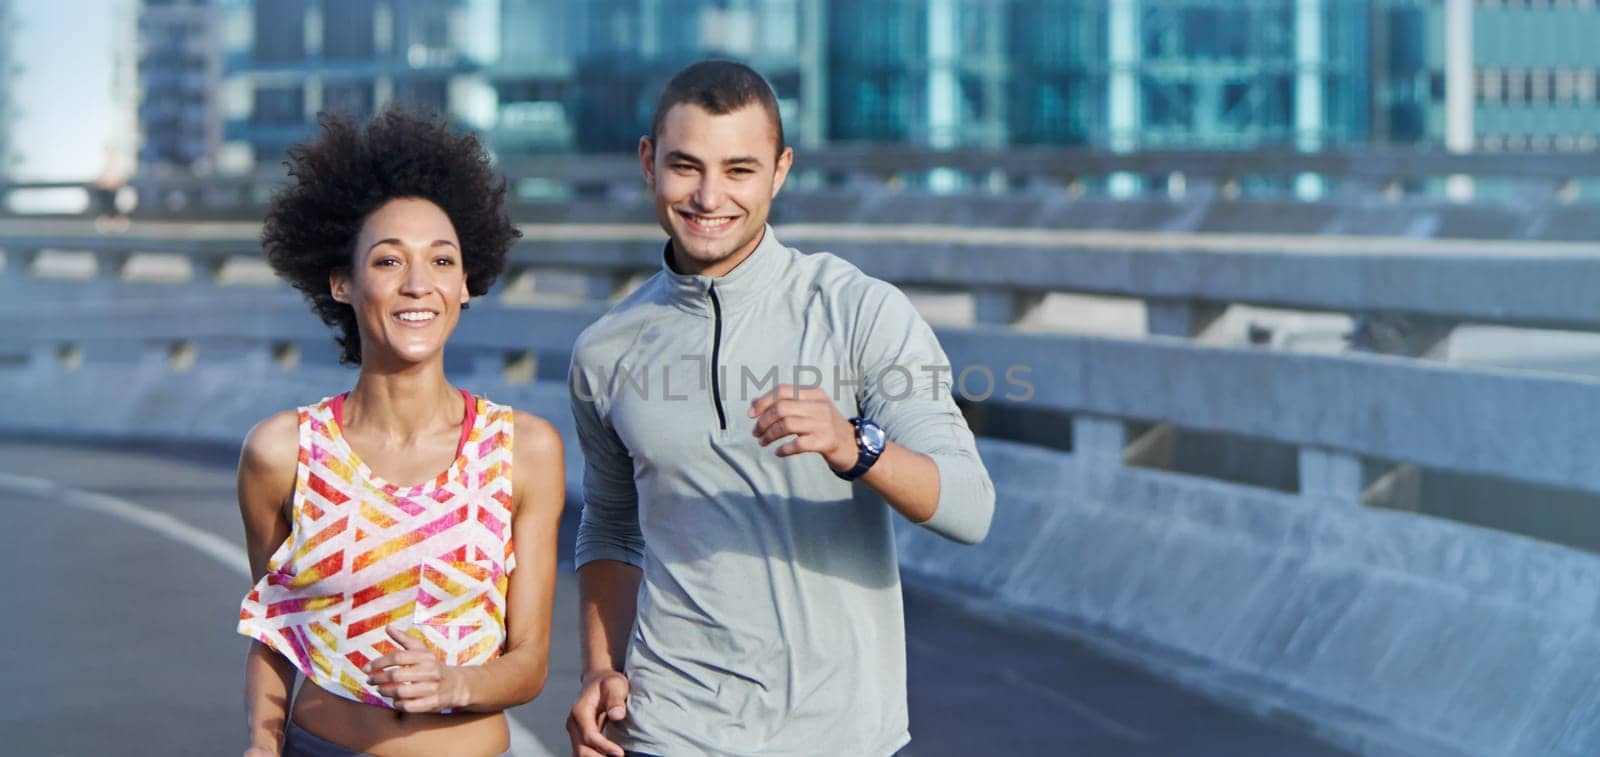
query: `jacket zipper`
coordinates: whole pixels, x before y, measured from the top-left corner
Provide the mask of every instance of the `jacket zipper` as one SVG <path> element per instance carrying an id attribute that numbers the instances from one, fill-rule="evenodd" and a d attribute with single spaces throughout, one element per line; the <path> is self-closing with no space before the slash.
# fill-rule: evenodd
<path id="1" fill-rule="evenodd" d="M 719 424 L 719 430 L 727 431 L 727 421 L 720 393 L 719 369 L 720 361 L 720 346 L 722 330 L 722 313 L 719 299 L 716 294 L 714 284 L 707 288 L 714 315 L 714 336 L 711 359 L 711 383 L 712 397 Z"/>

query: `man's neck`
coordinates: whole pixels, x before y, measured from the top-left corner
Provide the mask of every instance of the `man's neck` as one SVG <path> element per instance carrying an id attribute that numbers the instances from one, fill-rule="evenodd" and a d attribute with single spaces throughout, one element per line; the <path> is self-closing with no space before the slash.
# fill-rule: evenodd
<path id="1" fill-rule="evenodd" d="M 679 250 L 676 241 L 672 243 L 670 264 L 674 271 L 681 274 L 704 276 L 710 278 L 720 278 L 735 269 L 752 255 L 764 239 L 765 229 L 762 233 L 741 249 L 726 257 L 703 266 L 698 266 L 691 260 L 686 260 Z"/>

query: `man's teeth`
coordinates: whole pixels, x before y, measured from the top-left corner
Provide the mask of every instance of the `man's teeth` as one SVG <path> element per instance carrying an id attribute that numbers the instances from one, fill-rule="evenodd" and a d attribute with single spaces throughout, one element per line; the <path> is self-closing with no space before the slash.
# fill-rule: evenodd
<path id="1" fill-rule="evenodd" d="M 397 315 L 402 321 L 417 322 L 431 321 L 436 315 L 429 312 L 404 312 Z"/>
<path id="2" fill-rule="evenodd" d="M 710 218 L 695 216 L 692 218 L 696 224 L 708 227 L 719 227 L 731 222 L 732 218 Z"/>

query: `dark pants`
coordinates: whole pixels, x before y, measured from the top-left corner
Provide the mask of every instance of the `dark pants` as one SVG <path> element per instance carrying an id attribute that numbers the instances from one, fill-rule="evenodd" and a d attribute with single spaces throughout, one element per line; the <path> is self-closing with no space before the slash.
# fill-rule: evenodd
<path id="1" fill-rule="evenodd" d="M 364 753 L 357 752 L 348 748 L 323 739 L 306 731 L 291 720 L 286 731 L 281 757 L 367 757 Z M 511 757 L 509 751 L 500 757 Z"/>
<path id="2" fill-rule="evenodd" d="M 281 757 L 359 757 L 360 753 L 321 738 L 306 731 L 291 720 L 286 731 Z"/>

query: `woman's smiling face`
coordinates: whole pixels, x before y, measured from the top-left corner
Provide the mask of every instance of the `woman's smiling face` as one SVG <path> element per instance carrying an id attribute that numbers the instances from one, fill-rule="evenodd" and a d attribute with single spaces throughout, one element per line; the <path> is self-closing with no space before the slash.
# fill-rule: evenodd
<path id="1" fill-rule="evenodd" d="M 391 199 L 367 217 L 357 238 L 350 273 L 334 273 L 329 278 L 334 299 L 350 304 L 355 310 L 362 348 L 363 365 L 386 362 L 417 363 L 442 358 L 443 347 L 458 322 L 461 306 L 469 300 L 463 259 L 455 229 L 446 212 L 430 201 L 417 198 Z"/>

